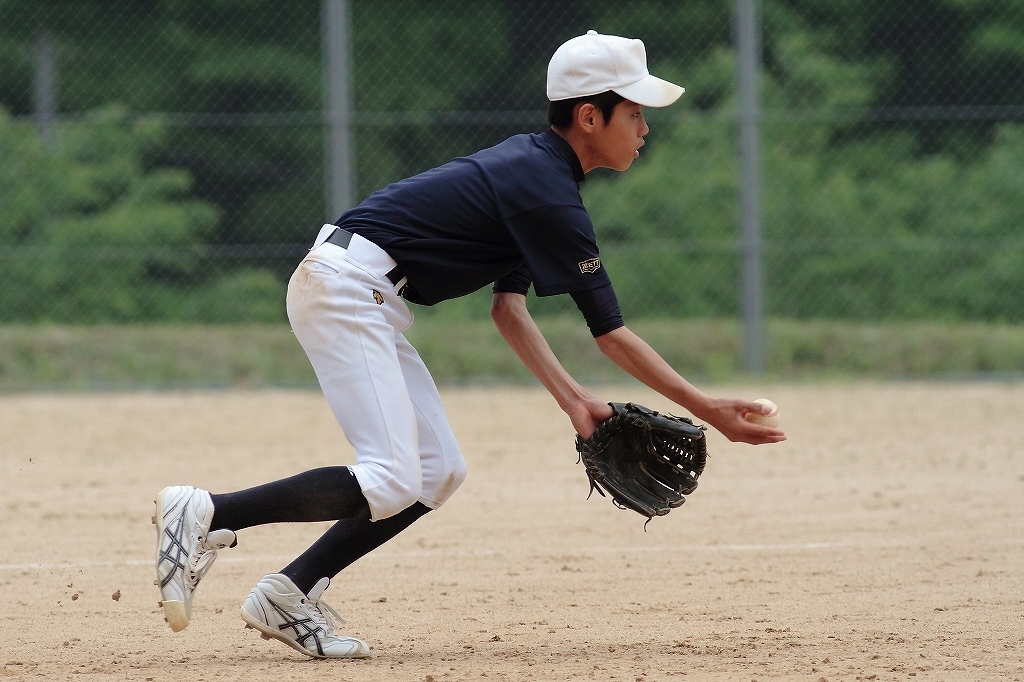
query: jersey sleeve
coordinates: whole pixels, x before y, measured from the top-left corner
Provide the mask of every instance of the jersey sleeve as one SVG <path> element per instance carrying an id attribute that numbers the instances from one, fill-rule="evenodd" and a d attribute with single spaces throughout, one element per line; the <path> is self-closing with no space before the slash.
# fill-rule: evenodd
<path id="1" fill-rule="evenodd" d="M 492 288 L 492 292 L 506 292 L 526 295 L 532 282 L 532 276 L 525 263 L 506 275 L 496 280 Z"/>
<path id="2" fill-rule="evenodd" d="M 593 337 L 596 338 L 624 326 L 624 323 L 619 305 L 611 283 L 598 288 L 571 293 L 572 298 L 584 316 Z"/>
<path id="3" fill-rule="evenodd" d="M 533 285 L 538 296 L 547 296 L 595 289 L 611 283 L 601 260 L 590 216 L 582 205 L 567 204 L 546 206 L 522 213 L 506 219 L 510 233 L 518 246 L 533 280 Z"/>

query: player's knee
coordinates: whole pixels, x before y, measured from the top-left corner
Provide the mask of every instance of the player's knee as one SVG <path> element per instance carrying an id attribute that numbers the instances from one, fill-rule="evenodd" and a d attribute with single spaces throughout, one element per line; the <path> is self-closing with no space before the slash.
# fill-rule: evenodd
<path id="1" fill-rule="evenodd" d="M 421 498 L 422 490 L 422 481 L 418 469 L 411 471 L 375 469 L 371 472 L 363 471 L 370 485 L 362 485 L 362 491 L 370 507 L 372 519 L 376 521 L 388 518 L 409 507 Z M 374 478 L 368 474 L 378 474 Z"/>
<path id="2" fill-rule="evenodd" d="M 467 468 L 465 460 L 461 456 L 454 461 L 450 463 L 446 470 L 445 475 L 439 483 L 435 490 L 429 495 L 429 501 L 431 506 L 438 507 L 444 504 L 455 492 L 463 483 L 467 475 Z"/>
<path id="3" fill-rule="evenodd" d="M 460 487 L 467 477 L 468 469 L 465 459 L 459 458 L 452 475 L 453 483 L 452 491 Z"/>
<path id="4" fill-rule="evenodd" d="M 446 486 L 447 495 L 445 496 L 445 500 L 452 495 L 462 484 L 465 480 L 467 475 L 467 466 L 464 458 L 460 458 L 454 465 L 448 479 L 448 486 Z"/>

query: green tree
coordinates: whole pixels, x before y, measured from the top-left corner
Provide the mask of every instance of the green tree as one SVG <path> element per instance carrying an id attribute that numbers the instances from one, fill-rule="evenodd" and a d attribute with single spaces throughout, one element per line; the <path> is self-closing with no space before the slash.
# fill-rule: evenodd
<path id="1" fill-rule="evenodd" d="M 181 169 L 150 166 L 147 155 L 164 144 L 167 130 L 156 121 L 135 119 L 119 109 L 105 109 L 88 114 L 82 121 L 59 127 L 56 149 L 46 150 L 34 128 L 0 111 L 0 156 L 6 160 L 0 167 L 0 251 L 5 261 L 0 319 L 96 322 L 165 319 L 282 319 L 283 286 L 271 274 L 245 270 L 231 273 L 211 272 L 202 243 L 217 225 L 218 209 L 212 204 L 191 198 L 192 179 Z M 273 311 L 265 303 L 272 296 L 275 302 Z"/>

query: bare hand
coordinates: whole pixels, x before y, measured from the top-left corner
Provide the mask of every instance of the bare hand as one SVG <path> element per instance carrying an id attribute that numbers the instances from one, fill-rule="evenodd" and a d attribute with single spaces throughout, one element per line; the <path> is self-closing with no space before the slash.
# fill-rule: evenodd
<path id="1" fill-rule="evenodd" d="M 571 421 L 577 433 L 585 439 L 589 439 L 593 434 L 599 424 L 613 416 L 614 411 L 607 402 L 592 397 L 581 401 L 577 403 L 567 411 Z"/>
<path id="2" fill-rule="evenodd" d="M 694 413 L 697 417 L 707 422 L 727 437 L 730 441 L 757 444 L 778 443 L 786 440 L 785 433 L 779 429 L 753 423 L 743 418 L 746 413 L 766 414 L 771 410 L 767 406 L 749 401 L 729 399 L 714 399 L 708 409 L 700 411 L 700 414 Z"/>

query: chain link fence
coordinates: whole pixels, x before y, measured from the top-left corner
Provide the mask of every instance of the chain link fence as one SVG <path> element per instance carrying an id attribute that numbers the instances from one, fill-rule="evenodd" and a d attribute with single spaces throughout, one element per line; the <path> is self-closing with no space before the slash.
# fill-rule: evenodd
<path id="1" fill-rule="evenodd" d="M 324 219 L 337 211 L 339 190 L 355 202 L 388 183 L 544 125 L 546 60 L 561 42 L 590 28 L 645 40 L 652 72 L 687 87 L 678 105 L 647 113 L 652 131 L 641 157 L 626 174 L 594 171 L 583 189 L 627 319 L 643 316 L 736 317 L 742 309 L 737 71 L 734 3 L 730 0 L 542 1 L 256 0 L 0 1 L 0 322 L 283 321 L 285 281 Z M 1024 321 L 1024 233 L 1024 2 L 1005 0 L 920 0 L 906 3 L 763 0 L 759 8 L 759 184 L 764 310 L 769 317 L 803 319 Z M 487 313 L 486 292 L 425 314 L 484 317 Z M 567 311 L 572 301 L 539 300 L 532 303 L 539 314 Z M 342 26 L 326 24 L 330 4 L 341 8 Z M 330 87 L 348 86 L 333 100 Z"/>

